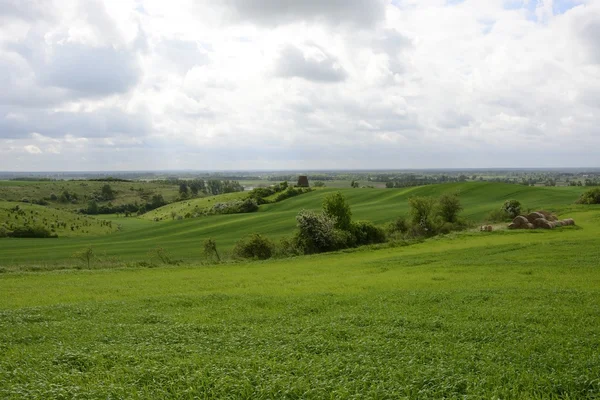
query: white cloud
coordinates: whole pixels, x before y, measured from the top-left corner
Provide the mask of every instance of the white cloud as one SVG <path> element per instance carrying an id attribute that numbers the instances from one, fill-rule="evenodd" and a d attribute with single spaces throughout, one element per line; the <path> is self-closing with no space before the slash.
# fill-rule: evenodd
<path id="1" fill-rule="evenodd" d="M 34 145 L 27 145 L 25 146 L 24 147 L 25 151 L 31 154 L 41 154 L 42 152 L 39 147 L 38 147 Z"/>
<path id="2" fill-rule="evenodd" d="M 600 0 L 581 1 L 569 7 L 550 1 L 538 1 L 533 9 L 525 2 L 464 0 L 453 4 L 444 0 L 352 1 L 230 0 L 219 2 L 184 0 L 108 0 L 0 1 L 0 149 L 5 169 L 283 168 L 361 168 L 545 166 L 596 165 L 600 99 Z M 532 146 L 539 150 L 535 158 L 527 157 Z"/>

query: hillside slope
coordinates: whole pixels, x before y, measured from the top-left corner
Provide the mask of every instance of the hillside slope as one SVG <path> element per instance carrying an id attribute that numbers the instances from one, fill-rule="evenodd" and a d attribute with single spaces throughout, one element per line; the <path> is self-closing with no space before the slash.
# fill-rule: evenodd
<path id="1" fill-rule="evenodd" d="M 320 209 L 324 197 L 337 189 L 322 189 L 277 203 L 261 206 L 258 212 L 249 214 L 219 215 L 183 220 L 156 223 L 147 221 L 137 224 L 123 224 L 123 230 L 111 235 L 90 239 L 68 239 L 49 242 L 41 240 L 33 241 L 26 239 L 0 242 L 3 250 L 0 254 L 0 264 L 21 263 L 33 260 L 48 262 L 58 262 L 88 244 L 92 244 L 99 250 L 126 260 L 140 260 L 147 256 L 149 250 L 158 247 L 166 248 L 174 257 L 186 260 L 198 260 L 202 258 L 202 241 L 210 237 L 215 239 L 220 249 L 224 251 L 231 249 L 236 241 L 248 234 L 258 232 L 275 239 L 292 234 L 296 224 L 295 217 L 300 209 Z M 490 211 L 500 208 L 504 200 L 513 198 L 521 201 L 525 210 L 544 208 L 554 212 L 571 207 L 583 189 L 575 187 L 529 187 L 505 184 L 476 182 L 458 184 L 436 185 L 405 189 L 338 189 L 348 198 L 355 220 L 369 220 L 382 225 L 408 212 L 407 198 L 415 195 L 437 196 L 449 192 L 458 192 L 465 209 L 462 215 L 475 221 L 482 220 Z"/>
<path id="2" fill-rule="evenodd" d="M 12 231 L 19 228 L 30 227 L 43 227 L 52 233 L 62 237 L 72 238 L 75 237 L 89 237 L 103 235 L 117 231 L 117 225 L 113 225 L 112 222 L 83 215 L 75 214 L 67 211 L 59 210 L 37 205 L 28 204 L 13 202 L 4 202 L 0 201 L 0 229 L 3 228 L 8 231 Z M 0 242 L 0 247 L 5 243 Z"/>

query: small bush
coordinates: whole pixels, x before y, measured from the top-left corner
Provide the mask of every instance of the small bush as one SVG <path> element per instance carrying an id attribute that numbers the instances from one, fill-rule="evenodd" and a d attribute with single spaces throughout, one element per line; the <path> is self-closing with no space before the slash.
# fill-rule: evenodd
<path id="1" fill-rule="evenodd" d="M 373 223 L 365 221 L 360 221 L 358 222 L 353 222 L 351 225 L 351 232 L 355 239 L 356 245 L 366 245 L 371 244 L 382 243 L 386 241 L 386 236 L 384 230 L 374 225 Z"/>
<path id="2" fill-rule="evenodd" d="M 336 219 L 324 213 L 316 213 L 312 211 L 303 210 L 299 212 L 296 218 L 299 230 L 294 240 L 296 248 L 302 249 L 303 253 L 308 254 L 321 252 L 335 250 L 339 243 L 339 238 L 336 238 L 335 231 L 335 227 Z"/>
<path id="3" fill-rule="evenodd" d="M 388 232 L 391 233 L 405 233 L 409 231 L 410 225 L 406 218 L 407 217 L 402 216 L 400 217 L 399 217 L 388 225 Z"/>
<path id="4" fill-rule="evenodd" d="M 503 205 L 503 206 L 501 210 L 503 211 L 512 219 L 516 217 L 521 214 L 521 204 L 519 201 L 515 200 L 507 200 Z"/>
<path id="5" fill-rule="evenodd" d="M 275 247 L 275 256 L 280 257 L 289 257 L 296 256 L 302 254 L 302 250 L 297 247 L 295 239 L 286 238 L 282 238 L 279 242 Z"/>
<path id="6" fill-rule="evenodd" d="M 255 233 L 237 242 L 233 250 L 234 257 L 239 258 L 244 258 L 264 260 L 272 257 L 275 252 L 275 245 L 267 238 L 259 234 Z"/>
<path id="7" fill-rule="evenodd" d="M 487 222 L 493 223 L 506 222 L 506 221 L 511 219 L 504 209 L 498 209 L 489 213 L 486 219 Z"/>
<path id="8" fill-rule="evenodd" d="M 55 238 L 59 237 L 55 234 L 52 234 L 49 230 L 43 227 L 38 226 L 36 227 L 21 227 L 17 228 L 11 232 L 7 232 L 7 236 L 15 238 Z"/>
<path id="9" fill-rule="evenodd" d="M 600 204 L 600 188 L 596 188 L 588 190 L 586 192 L 582 193 L 580 197 L 577 202 L 579 204 L 585 204 L 589 205 L 594 204 Z"/>

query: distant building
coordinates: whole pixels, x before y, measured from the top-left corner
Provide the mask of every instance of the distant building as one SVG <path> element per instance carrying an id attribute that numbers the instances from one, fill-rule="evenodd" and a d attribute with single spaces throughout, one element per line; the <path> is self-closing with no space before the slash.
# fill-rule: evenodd
<path id="1" fill-rule="evenodd" d="M 309 187 L 309 181 L 307 176 L 299 176 L 297 184 L 298 187 Z"/>

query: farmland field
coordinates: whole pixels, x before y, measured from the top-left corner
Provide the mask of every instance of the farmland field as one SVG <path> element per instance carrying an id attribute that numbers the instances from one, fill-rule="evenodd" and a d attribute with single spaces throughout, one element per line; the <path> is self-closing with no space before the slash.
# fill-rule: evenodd
<path id="1" fill-rule="evenodd" d="M 262 233 L 275 240 L 290 235 L 296 225 L 295 217 L 300 209 L 320 209 L 324 196 L 338 190 L 347 198 L 352 210 L 354 219 L 371 221 L 377 224 L 384 224 L 408 212 L 408 198 L 412 196 L 438 196 L 444 193 L 459 192 L 461 201 L 465 208 L 464 216 L 475 221 L 483 219 L 491 211 L 499 208 L 506 199 L 515 198 L 520 200 L 527 209 L 545 208 L 551 211 L 560 211 L 571 207 L 583 189 L 575 187 L 543 188 L 491 183 L 463 183 L 457 184 L 436 185 L 405 189 L 337 189 L 325 188 L 274 204 L 263 205 L 258 212 L 249 214 L 219 215 L 172 221 L 168 216 L 171 210 L 184 207 L 195 202 L 208 202 L 208 198 L 175 203 L 156 210 L 148 214 L 162 216 L 167 219 L 156 223 L 145 219 L 120 217 L 112 219 L 113 225 L 121 225 L 122 229 L 114 234 L 95 237 L 59 238 L 50 242 L 36 239 L 1 240 L 0 266 L 35 263 L 40 268 L 64 263 L 73 253 L 91 244 L 99 252 L 123 261 L 140 260 L 146 258 L 149 251 L 158 247 L 164 248 L 175 258 L 190 262 L 197 262 L 202 259 L 202 241 L 210 237 L 214 238 L 221 249 L 227 253 L 240 238 L 255 232 Z"/>
<path id="2" fill-rule="evenodd" d="M 356 218 L 384 223 L 407 211 L 407 198 L 412 195 L 436 195 L 459 190 L 466 216 L 478 222 L 508 198 L 518 198 L 526 208 L 544 208 L 575 219 L 577 226 L 544 231 L 470 231 L 434 238 L 406 247 L 364 248 L 320 255 L 269 261 L 200 266 L 200 241 L 210 235 L 226 248 L 246 233 L 262 232 L 272 237 L 289 235 L 299 208 L 317 209 L 330 189 L 319 190 L 275 204 L 263 205 L 258 213 L 155 222 L 134 218 L 125 219 L 121 232 L 97 237 L 42 240 L 0 239 L 0 323 L 0 398 L 14 399 L 79 398 L 383 398 L 599 398 L 600 387 L 600 207 L 574 205 L 581 188 L 538 188 L 499 184 L 473 183 L 404 189 L 343 189 Z M 154 245 L 160 244 L 187 262 L 177 267 L 47 271 L 29 272 L 28 266 L 45 262 L 68 263 L 70 253 L 88 243 L 122 259 L 141 257 Z"/>

